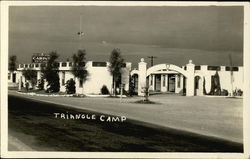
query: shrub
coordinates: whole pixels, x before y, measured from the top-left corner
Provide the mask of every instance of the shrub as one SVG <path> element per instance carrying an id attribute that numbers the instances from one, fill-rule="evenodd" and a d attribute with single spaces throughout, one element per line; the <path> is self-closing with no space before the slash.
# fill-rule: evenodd
<path id="1" fill-rule="evenodd" d="M 243 91 L 241 89 L 237 89 L 237 88 L 233 91 L 233 95 L 236 96 L 242 96 L 243 95 Z"/>
<path id="2" fill-rule="evenodd" d="M 237 92 L 238 97 L 239 96 L 242 96 L 243 94 L 243 92 L 240 88 Z"/>
<path id="3" fill-rule="evenodd" d="M 26 82 L 25 85 L 26 91 L 30 90 L 29 89 L 29 82 Z"/>
<path id="4" fill-rule="evenodd" d="M 106 85 L 103 85 L 101 89 L 101 94 L 107 95 L 105 94 L 110 94 L 110 93 Z"/>
<path id="5" fill-rule="evenodd" d="M 71 77 L 71 79 L 67 81 L 65 87 L 66 89 L 66 93 L 69 94 L 74 94 L 76 91 L 75 82 Z"/>
<path id="6" fill-rule="evenodd" d="M 221 93 L 221 96 L 228 96 L 228 94 L 229 94 L 227 90 L 223 89 Z"/>

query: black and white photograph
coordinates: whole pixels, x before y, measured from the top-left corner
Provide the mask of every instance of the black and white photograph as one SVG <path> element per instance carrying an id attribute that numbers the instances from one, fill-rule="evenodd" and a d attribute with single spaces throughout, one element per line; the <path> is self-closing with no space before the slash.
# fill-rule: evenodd
<path id="1" fill-rule="evenodd" d="M 249 122 L 249 69 L 249 3 L 244 2 L 234 3 L 202 3 L 186 2 L 182 4 L 178 3 L 158 2 L 125 2 L 24 2 L 12 2 L 1 2 L 1 139 L 1 157 L 50 157 L 54 155 L 59 158 L 63 157 L 104 158 L 150 158 L 188 158 L 249 158 L 249 130 L 247 126 Z"/>

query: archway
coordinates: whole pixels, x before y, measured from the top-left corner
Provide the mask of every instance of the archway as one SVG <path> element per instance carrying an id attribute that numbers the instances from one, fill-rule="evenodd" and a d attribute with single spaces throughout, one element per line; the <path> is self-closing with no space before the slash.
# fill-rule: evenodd
<path id="1" fill-rule="evenodd" d="M 140 62 L 138 64 L 138 70 L 134 70 L 137 72 L 138 72 L 138 95 L 140 96 L 144 96 L 145 93 L 144 92 L 145 88 L 147 88 L 147 78 L 149 75 L 154 74 L 159 71 L 160 71 L 161 75 L 164 71 L 172 71 L 176 74 L 178 74 L 185 78 L 186 79 L 185 84 L 186 82 L 186 96 L 194 96 L 194 78 L 195 66 L 192 62 L 192 60 L 189 60 L 189 63 L 185 65 L 186 69 L 184 69 L 178 66 L 171 64 L 159 64 L 151 67 L 147 69 L 147 64 L 144 60 L 143 57 Z M 163 82 L 160 83 L 163 84 Z M 161 77 L 163 80 L 162 76 Z"/>
<path id="2" fill-rule="evenodd" d="M 185 90 L 186 86 L 185 86 L 187 78 L 191 79 L 193 78 L 191 74 L 182 68 L 181 68 L 178 66 L 171 64 L 158 64 L 147 69 L 147 71 L 146 75 L 149 80 L 148 84 L 149 86 L 150 91 L 157 92 L 161 91 L 159 92 L 178 93 L 185 93 Z"/>
<path id="3" fill-rule="evenodd" d="M 132 70 L 130 74 L 131 80 L 134 86 L 134 91 L 137 95 L 138 93 L 138 83 L 139 71 L 137 70 Z"/>

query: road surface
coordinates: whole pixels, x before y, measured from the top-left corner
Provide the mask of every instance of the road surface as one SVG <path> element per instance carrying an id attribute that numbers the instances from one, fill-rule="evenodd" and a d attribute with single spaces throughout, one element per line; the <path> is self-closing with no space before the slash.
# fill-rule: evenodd
<path id="1" fill-rule="evenodd" d="M 157 126 L 128 119 L 123 122 L 114 121 L 114 122 L 101 121 L 99 116 L 110 116 L 107 114 L 94 112 L 53 104 L 46 102 L 40 102 L 26 98 L 10 95 L 8 100 L 9 116 L 9 151 L 78 151 L 99 152 L 242 152 L 242 144 L 235 143 L 186 132 Z M 84 114 L 95 115 L 96 119 L 72 119 L 58 118 L 53 114 L 58 112 L 68 114 Z"/>
<path id="2" fill-rule="evenodd" d="M 84 98 L 60 97 L 52 97 L 32 96 L 22 95 L 9 91 L 10 94 L 20 96 L 25 98 L 34 99 L 81 109 L 115 115 L 126 116 L 127 118 L 145 122 L 160 126 L 173 128 L 209 136 L 216 137 L 235 142 L 243 143 L 243 100 L 239 99 L 211 97 L 189 97 L 173 95 L 161 95 L 151 96 L 149 99 L 159 104 L 137 104 L 133 102 L 142 99 L 138 97 L 123 99 L 121 104 L 119 98 L 92 98 L 88 97 Z"/>

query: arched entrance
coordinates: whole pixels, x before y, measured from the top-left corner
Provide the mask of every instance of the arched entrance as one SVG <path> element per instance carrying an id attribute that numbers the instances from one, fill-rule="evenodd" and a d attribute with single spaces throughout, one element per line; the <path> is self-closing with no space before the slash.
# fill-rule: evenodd
<path id="1" fill-rule="evenodd" d="M 139 74 L 138 76 L 139 71 L 137 70 L 132 70 L 130 74 L 131 80 L 134 86 L 134 91 L 137 95 L 138 93 L 138 78 Z"/>
<path id="2" fill-rule="evenodd" d="M 143 61 L 145 60 L 143 58 L 140 60 L 142 61 L 138 63 L 138 70 L 133 70 L 132 73 L 137 73 L 138 75 L 138 94 L 139 96 L 143 96 L 144 94 L 143 90 L 148 86 L 155 83 L 155 78 L 154 74 L 160 74 L 161 91 L 162 91 L 167 88 L 169 89 L 169 87 L 166 87 L 166 81 L 170 79 L 166 78 L 166 74 L 170 74 L 171 73 L 175 75 L 172 78 L 174 77 L 175 82 L 174 83 L 175 87 L 174 92 L 178 92 L 181 89 L 186 91 L 185 95 L 188 96 L 194 96 L 194 84 L 195 84 L 194 80 L 195 70 L 195 66 L 192 62 L 192 60 L 189 60 L 189 62 L 186 66 L 185 65 L 186 69 L 180 67 L 172 64 L 159 64 L 151 67 L 147 69 L 147 63 Z M 178 82 L 182 87 L 178 88 L 178 86 L 177 88 Z M 154 85 L 153 90 L 155 87 Z"/>
<path id="3" fill-rule="evenodd" d="M 179 93 L 185 93 L 185 83 L 186 78 L 190 76 L 188 72 L 178 66 L 171 64 L 158 64 L 147 69 L 147 76 L 149 79 L 149 83 L 148 83 L 150 92 L 151 91 L 160 92 Z"/>

